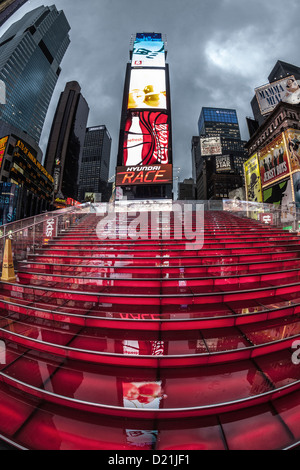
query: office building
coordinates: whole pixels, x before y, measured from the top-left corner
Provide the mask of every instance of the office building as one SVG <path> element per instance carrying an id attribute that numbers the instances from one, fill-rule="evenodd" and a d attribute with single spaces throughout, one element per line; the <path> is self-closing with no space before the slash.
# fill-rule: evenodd
<path id="1" fill-rule="evenodd" d="M 42 6 L 29 12 L 11 26 L 0 39 L 0 79 L 4 82 L 6 89 L 6 104 L 0 107 L 0 120 L 10 124 L 21 130 L 26 132 L 39 143 L 44 122 L 51 98 L 61 70 L 60 64 L 67 49 L 70 41 L 68 32 L 70 28 L 63 11 L 58 11 L 55 6 L 46 7 Z"/>
<path id="2" fill-rule="evenodd" d="M 23 133 L 18 134 L 17 130 L 7 127 L 8 134 L 0 138 L 0 225 L 20 219 L 39 214 L 44 211 L 52 209 L 53 178 L 46 170 L 40 162 L 37 156 L 41 155 L 41 150 L 35 143 L 35 142 Z"/>
<path id="3" fill-rule="evenodd" d="M 244 171 L 244 163 L 248 157 L 245 147 L 246 142 L 241 139 L 240 130 L 236 111 L 233 109 L 211 108 L 202 108 L 198 122 L 199 136 L 193 136 L 191 150 L 192 154 L 193 176 L 196 186 L 197 199 L 205 200 L 210 199 L 228 198 L 231 191 L 243 185 Z"/>
<path id="4" fill-rule="evenodd" d="M 232 109 L 215 108 L 211 108 L 203 107 L 201 111 L 200 116 L 198 122 L 198 126 L 199 136 L 204 135 L 216 136 L 220 136 L 237 139 L 241 139 L 239 125 L 236 110 Z"/>
<path id="5" fill-rule="evenodd" d="M 63 199 L 70 198 L 77 199 L 79 179 L 79 173 L 89 112 L 89 108 L 87 103 L 81 93 L 81 86 L 75 81 L 67 83 L 64 90 L 61 94 L 59 100 L 54 117 L 47 147 L 44 165 L 47 170 L 54 178 L 54 198 Z"/>
<path id="6" fill-rule="evenodd" d="M 27 0 L 3 0 L 0 5 L 0 27 L 18 10 L 21 6 L 27 2 Z"/>
<path id="7" fill-rule="evenodd" d="M 184 179 L 183 181 L 178 183 L 178 200 L 193 200 L 197 197 L 194 196 L 196 195 L 195 190 L 196 192 L 195 184 L 193 178 L 187 178 L 189 179 Z"/>
<path id="8" fill-rule="evenodd" d="M 87 128 L 86 131 L 82 158 L 80 170 L 78 197 L 79 202 L 87 199 L 95 201 L 108 201 L 110 196 L 111 189 L 108 184 L 111 146 L 112 139 L 105 125 L 101 125 L 99 126 Z"/>
<path id="9" fill-rule="evenodd" d="M 123 195 L 129 199 L 172 199 L 173 193 L 171 115 L 169 76 L 169 69 L 166 60 L 167 50 L 165 37 L 159 33 L 137 33 L 131 37 L 130 60 L 126 67 L 126 71 L 121 116 L 116 175 L 116 187 L 122 187 Z"/>

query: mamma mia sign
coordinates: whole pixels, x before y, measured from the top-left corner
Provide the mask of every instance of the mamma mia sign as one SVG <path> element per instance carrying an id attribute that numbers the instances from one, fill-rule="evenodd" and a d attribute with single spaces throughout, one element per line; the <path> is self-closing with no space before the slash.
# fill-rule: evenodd
<path id="1" fill-rule="evenodd" d="M 256 96 L 259 104 L 260 110 L 263 115 L 271 112 L 276 106 L 280 101 L 290 102 L 295 104 L 299 102 L 300 98 L 300 89 L 299 84 L 295 78 L 295 77 L 291 75 L 275 82 L 270 83 L 255 89 Z"/>

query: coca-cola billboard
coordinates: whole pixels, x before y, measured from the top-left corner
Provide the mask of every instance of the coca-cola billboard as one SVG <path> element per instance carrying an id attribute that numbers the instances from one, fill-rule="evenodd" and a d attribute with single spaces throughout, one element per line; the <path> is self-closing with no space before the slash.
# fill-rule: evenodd
<path id="1" fill-rule="evenodd" d="M 142 111 L 144 112 L 134 112 L 129 115 L 126 122 L 124 135 L 123 158 L 123 165 L 128 166 L 141 165 L 166 164 L 170 163 L 169 152 L 169 129 L 168 114 L 161 112 Z"/>

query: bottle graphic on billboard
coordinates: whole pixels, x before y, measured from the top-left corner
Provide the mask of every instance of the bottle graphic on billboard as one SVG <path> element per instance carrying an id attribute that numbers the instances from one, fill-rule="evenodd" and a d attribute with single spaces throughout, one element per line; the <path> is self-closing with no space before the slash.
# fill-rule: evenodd
<path id="1" fill-rule="evenodd" d="M 132 122 L 128 133 L 127 142 L 127 158 L 126 165 L 136 165 L 140 164 L 142 160 L 143 140 L 143 135 L 142 130 L 140 125 L 140 121 L 138 113 L 134 113 L 132 117 Z"/>

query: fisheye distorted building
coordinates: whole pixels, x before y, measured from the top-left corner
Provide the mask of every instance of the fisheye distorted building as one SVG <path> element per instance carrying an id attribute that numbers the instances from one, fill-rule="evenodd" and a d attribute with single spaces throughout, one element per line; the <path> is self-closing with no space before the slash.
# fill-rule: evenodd
<path id="1" fill-rule="evenodd" d="M 38 144 L 49 104 L 61 70 L 60 64 L 70 42 L 69 33 L 70 27 L 63 12 L 57 10 L 55 6 L 46 7 L 42 6 L 27 13 L 19 20 L 12 25 L 8 29 L 0 39 L 0 79 L 4 82 L 6 89 L 6 105 L 0 107 L 0 121 L 11 124 L 17 128 L 28 133 Z"/>

